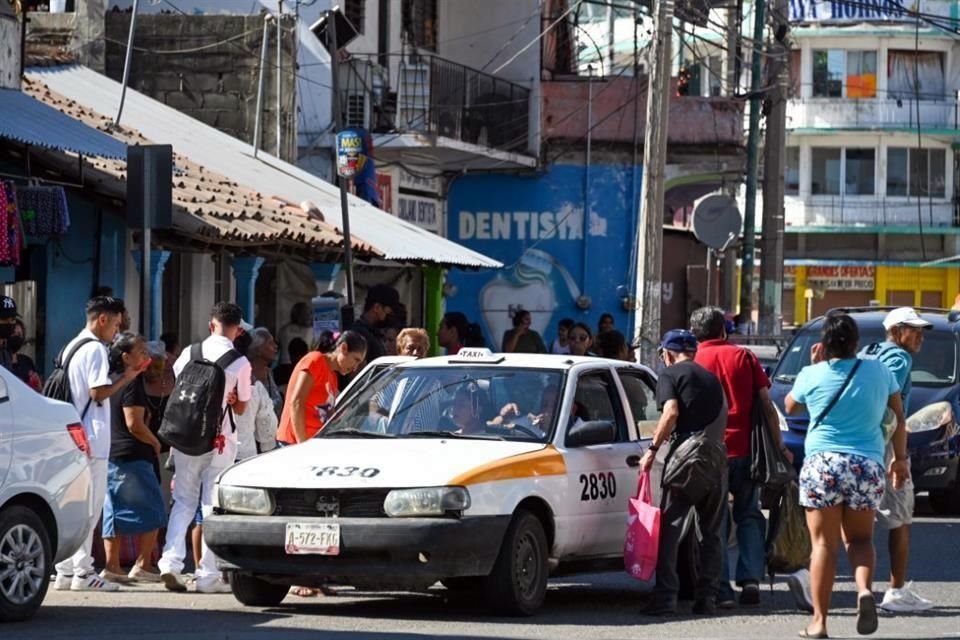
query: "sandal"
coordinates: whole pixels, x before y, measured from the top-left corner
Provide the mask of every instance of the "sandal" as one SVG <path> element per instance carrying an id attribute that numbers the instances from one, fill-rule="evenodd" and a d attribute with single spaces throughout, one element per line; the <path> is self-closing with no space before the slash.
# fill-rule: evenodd
<path id="1" fill-rule="evenodd" d="M 878 620 L 875 600 L 872 593 L 864 593 L 858 596 L 857 605 L 857 619 L 856 628 L 859 635 L 869 635 L 875 633 L 878 627 Z"/>
<path id="2" fill-rule="evenodd" d="M 829 638 L 828 634 L 824 631 L 813 633 L 809 632 L 808 629 L 802 629 L 798 634 L 799 638 L 816 639 L 820 640 Z"/>
<path id="3" fill-rule="evenodd" d="M 294 586 L 290 588 L 289 594 L 304 598 L 308 598 L 317 597 L 319 594 L 319 590 L 314 588 L 299 586 Z"/>

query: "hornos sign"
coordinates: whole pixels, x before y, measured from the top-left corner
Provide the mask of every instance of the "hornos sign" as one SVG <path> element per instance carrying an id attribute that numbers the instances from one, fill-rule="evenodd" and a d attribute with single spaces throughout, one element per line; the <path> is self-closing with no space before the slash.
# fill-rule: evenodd
<path id="1" fill-rule="evenodd" d="M 851 21 L 914 21 L 917 13 L 933 16 L 950 17 L 950 2 L 946 0 L 928 0 L 924 2 L 905 3 L 898 0 L 790 0 L 790 22 Z"/>

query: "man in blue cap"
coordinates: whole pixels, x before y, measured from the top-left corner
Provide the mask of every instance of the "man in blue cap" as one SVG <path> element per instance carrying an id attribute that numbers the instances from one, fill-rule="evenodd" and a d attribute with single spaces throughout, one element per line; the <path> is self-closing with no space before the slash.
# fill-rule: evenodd
<path id="1" fill-rule="evenodd" d="M 666 333 L 660 346 L 660 356 L 666 367 L 659 376 L 656 395 L 657 404 L 662 413 L 650 446 L 641 461 L 642 471 L 649 471 L 660 447 L 669 441 L 671 449 L 666 458 L 686 439 L 703 431 L 710 440 L 722 443 L 726 424 L 727 408 L 723 389 L 717 378 L 706 369 L 693 361 L 699 344 L 693 334 L 685 330 L 672 330 Z M 720 535 L 726 491 L 725 473 L 717 481 L 711 492 L 694 505 L 678 494 L 664 488 L 661 504 L 661 526 L 655 587 L 650 605 L 644 612 L 649 615 L 669 615 L 675 613 L 680 585 L 677 570 L 678 552 L 685 521 L 691 508 L 697 511 L 701 535 L 699 575 L 695 587 L 694 613 L 710 615 L 715 613 L 721 566 L 721 554 L 724 548 Z"/>

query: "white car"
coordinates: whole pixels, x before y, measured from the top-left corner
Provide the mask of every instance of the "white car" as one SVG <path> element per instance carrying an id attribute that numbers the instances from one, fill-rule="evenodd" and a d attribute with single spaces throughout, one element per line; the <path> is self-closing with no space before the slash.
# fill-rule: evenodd
<path id="1" fill-rule="evenodd" d="M 27 619 L 35 613 L 45 597 L 54 564 L 71 556 L 82 544 L 93 523 L 90 468 L 88 461 L 89 444 L 74 406 L 41 396 L 6 369 L 0 367 L 0 622 Z"/>
<path id="2" fill-rule="evenodd" d="M 204 521 L 204 536 L 229 574 L 235 597 L 246 605 L 273 606 L 282 601 L 290 585 L 348 584 L 371 590 L 423 590 L 440 580 L 450 589 L 478 589 L 500 613 L 531 614 L 542 605 L 550 573 L 622 569 L 628 499 L 636 494 L 639 462 L 648 435 L 659 416 L 654 398 L 655 374 L 644 366 L 597 358 L 491 353 L 485 350 L 466 350 L 455 356 L 396 363 L 346 399 L 315 439 L 240 463 L 221 474 L 215 494 L 215 513 Z"/>

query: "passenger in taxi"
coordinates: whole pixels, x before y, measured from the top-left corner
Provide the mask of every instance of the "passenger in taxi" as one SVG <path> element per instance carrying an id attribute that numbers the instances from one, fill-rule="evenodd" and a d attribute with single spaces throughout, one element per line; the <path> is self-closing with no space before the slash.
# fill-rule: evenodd
<path id="1" fill-rule="evenodd" d="M 486 421 L 482 418 L 484 408 L 487 404 L 484 393 L 475 382 L 468 382 L 458 388 L 455 393 L 450 417 L 456 428 L 456 433 L 464 435 L 481 434 L 486 430 Z"/>
<path id="2" fill-rule="evenodd" d="M 548 386 L 543 390 L 538 413 L 523 413 L 516 402 L 509 403 L 502 408 L 499 413 L 490 423 L 492 425 L 514 427 L 518 426 L 537 430 L 541 436 L 547 434 L 553 421 L 561 390 L 556 386 Z"/>

